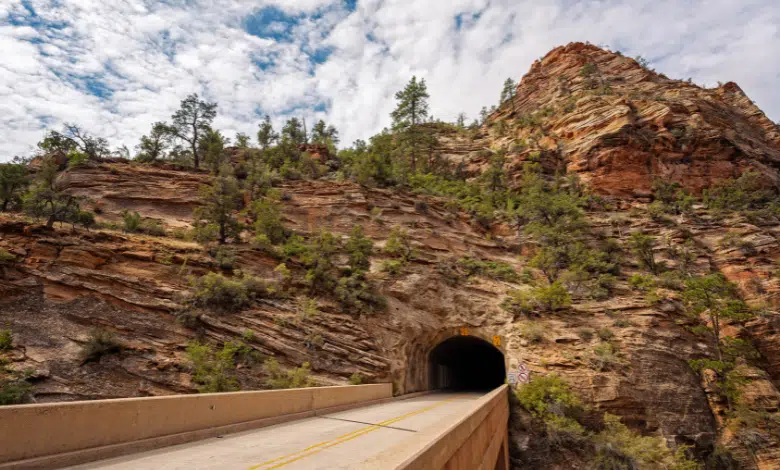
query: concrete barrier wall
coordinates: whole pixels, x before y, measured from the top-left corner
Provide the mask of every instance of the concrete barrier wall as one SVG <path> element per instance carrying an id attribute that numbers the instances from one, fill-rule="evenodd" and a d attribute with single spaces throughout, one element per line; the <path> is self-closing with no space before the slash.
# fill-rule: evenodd
<path id="1" fill-rule="evenodd" d="M 6 467 L 2 463 L 62 454 L 88 449 L 112 447 L 117 451 L 109 454 L 124 453 L 120 445 L 148 441 L 175 435 L 184 437 L 176 440 L 159 440 L 159 444 L 145 446 L 151 448 L 207 437 L 202 431 L 212 429 L 227 431 L 248 429 L 262 426 L 264 421 L 278 417 L 293 416 L 299 418 L 313 415 L 322 410 L 392 398 L 392 384 L 374 385 L 329 387 L 281 390 L 172 396 L 10 406 L 0 407 L 0 468 Z M 82 458 L 64 459 L 66 463 L 93 460 L 82 455 Z M 242 423 L 258 423 L 255 425 L 234 427 Z M 93 452 L 97 459 L 106 457 Z M 56 459 L 48 461 L 54 466 Z"/>
<path id="2" fill-rule="evenodd" d="M 407 440 L 403 444 L 382 453 L 361 464 L 360 469 L 439 470 L 508 470 L 508 433 L 507 428 L 509 416 L 508 385 L 503 385 L 483 397 L 470 408 L 469 412 L 455 422 L 444 424 L 441 429 L 421 433 L 415 436 L 414 440 Z"/>

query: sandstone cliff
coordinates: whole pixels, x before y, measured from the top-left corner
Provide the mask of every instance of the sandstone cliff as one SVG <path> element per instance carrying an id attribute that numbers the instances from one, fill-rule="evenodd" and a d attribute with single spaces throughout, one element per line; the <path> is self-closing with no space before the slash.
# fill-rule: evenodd
<path id="1" fill-rule="evenodd" d="M 557 48 L 534 65 L 519 85 L 513 103 L 504 104 L 476 134 L 453 133 L 440 137 L 441 153 L 478 173 L 486 162 L 481 150 L 504 148 L 510 152 L 509 173 L 529 159 L 580 174 L 597 193 L 615 197 L 611 208 L 593 209 L 586 214 L 595 237 L 614 237 L 627 254 L 610 297 L 599 300 L 575 295 L 572 307 L 564 312 L 534 316 L 514 315 L 499 306 L 511 289 L 523 289 L 521 280 L 510 281 L 459 272 L 456 261 L 467 258 L 505 263 L 519 273 L 528 267 L 529 239 L 509 220 L 486 229 L 442 199 L 324 179 L 281 182 L 284 226 L 304 235 L 326 229 L 344 238 L 359 223 L 378 248 L 371 260 L 371 275 L 388 308 L 369 314 L 348 313 L 330 298 L 317 299 L 318 315 L 302 320 L 295 299 L 264 299 L 236 314 L 205 313 L 196 329 L 176 321 L 193 277 L 222 269 L 200 245 L 170 235 L 191 225 L 200 185 L 210 182 L 208 174 L 169 166 L 106 162 L 69 169 L 61 175 L 72 193 L 87 198 L 103 227 L 89 231 L 63 226 L 50 231 L 21 215 L 0 215 L 0 247 L 13 255 L 15 261 L 0 265 L 0 328 L 7 324 L 14 333 L 14 347 L 6 354 L 16 370 L 29 369 L 38 402 L 194 392 L 184 350 L 193 337 L 219 343 L 239 338 L 264 357 L 275 357 L 288 367 L 310 362 L 315 379 L 322 384 L 344 383 L 355 372 L 372 381 L 392 381 L 400 394 L 424 389 L 427 353 L 442 340 L 467 327 L 471 335 L 488 339 L 499 335 L 508 364 L 526 364 L 533 375 L 554 372 L 568 379 L 591 405 L 622 417 L 625 423 L 646 434 L 659 434 L 674 443 L 694 444 L 702 456 L 717 444 L 732 448 L 745 468 L 778 468 L 780 457 L 777 436 L 750 450 L 723 428 L 725 408 L 687 361 L 713 355 L 712 346 L 691 332 L 677 291 L 664 289 L 660 299 L 647 299 L 628 284 L 628 277 L 642 269 L 626 248 L 629 235 L 637 229 L 666 241 L 656 249 L 657 258 L 673 268 L 678 261 L 670 254 L 690 239 L 694 272 L 722 271 L 763 314 L 746 323 L 730 325 L 732 336 L 751 339 L 761 357 L 745 368 L 744 394 L 755 410 L 777 414 L 780 378 L 780 281 L 777 270 L 780 248 L 777 223 L 758 224 L 740 215 L 716 216 L 699 204 L 691 214 L 660 221 L 649 216 L 641 198 L 650 199 L 653 177 L 664 177 L 696 192 L 750 168 L 761 172 L 767 186 L 780 184 L 780 132 L 734 83 L 712 90 L 669 79 L 639 66 L 632 60 L 582 43 Z M 409 232 L 416 257 L 397 275 L 381 271 L 382 247 L 396 225 Z M 248 243 L 241 243 L 233 268 L 266 279 L 277 279 L 278 260 Z M 112 331 L 125 347 L 122 353 L 85 363 L 80 349 L 95 326 Z M 115 226 L 126 208 L 161 223 L 170 236 L 127 234 Z M 590 360 L 607 331 L 621 366 L 595 370 Z M 238 373 L 245 388 L 263 388 L 263 371 L 247 363 Z M 749 243 L 751 249 L 720 243 L 729 234 Z M 521 432 L 515 446 L 532 454 L 533 446 Z M 531 323 L 544 332 L 536 337 L 526 332 Z"/>

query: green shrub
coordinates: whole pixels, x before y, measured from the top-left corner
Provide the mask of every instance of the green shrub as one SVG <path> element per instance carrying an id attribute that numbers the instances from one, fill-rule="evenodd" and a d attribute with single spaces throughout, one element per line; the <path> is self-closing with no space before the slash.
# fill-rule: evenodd
<path id="1" fill-rule="evenodd" d="M 0 265 L 6 264 L 10 264 L 16 260 L 16 256 L 10 253 L 6 250 L 2 248 L 0 248 Z"/>
<path id="2" fill-rule="evenodd" d="M 239 390 L 240 386 L 235 376 L 236 366 L 235 362 L 236 356 L 246 346 L 237 342 L 226 342 L 220 350 L 215 351 L 210 345 L 193 341 L 188 344 L 186 351 L 192 371 L 192 378 L 200 393 L 207 393 L 226 392 Z"/>
<path id="3" fill-rule="evenodd" d="M 481 276 L 493 279 L 501 280 L 509 282 L 514 282 L 518 281 L 519 277 L 516 271 L 509 265 L 505 263 L 499 262 L 480 260 L 468 257 L 460 259 L 457 263 L 458 267 L 464 271 L 466 276 Z"/>
<path id="4" fill-rule="evenodd" d="M 90 211 L 80 210 L 75 214 L 73 222 L 84 227 L 88 229 L 95 225 L 95 214 Z"/>
<path id="5" fill-rule="evenodd" d="M 13 335 L 11 329 L 4 329 L 0 331 L 0 351 L 10 350 L 13 346 Z"/>
<path id="6" fill-rule="evenodd" d="M 310 251 L 308 246 L 302 236 L 297 235 L 293 235 L 288 238 L 282 247 L 282 252 L 285 257 L 289 259 L 297 257 L 301 257 L 305 255 Z"/>
<path id="7" fill-rule="evenodd" d="M 645 437 L 631 430 L 621 423 L 618 417 L 605 412 L 604 419 L 604 429 L 591 438 L 596 448 L 595 468 L 608 469 L 661 468 L 680 470 L 696 470 L 701 467 L 694 461 L 689 460 L 685 454 L 685 446 L 681 446 L 681 450 L 672 454 L 662 437 Z"/>
<path id="8" fill-rule="evenodd" d="M 633 274 L 629 279 L 629 285 L 633 288 L 644 292 L 648 291 L 656 286 L 655 280 L 652 276 L 640 274 Z"/>
<path id="9" fill-rule="evenodd" d="M 29 374 L 16 372 L 11 370 L 6 367 L 7 362 L 4 358 L 0 357 L 0 406 L 22 404 L 27 402 L 33 389 L 32 385 L 26 380 Z"/>
<path id="10" fill-rule="evenodd" d="M 614 333 L 609 328 L 605 327 L 601 327 L 596 330 L 596 333 L 599 338 L 603 341 L 609 341 L 615 337 Z"/>
<path id="11" fill-rule="evenodd" d="M 585 430 L 578 420 L 584 409 L 579 397 L 573 392 L 565 381 L 556 375 L 548 375 L 549 376 L 535 378 L 530 382 L 519 387 L 515 393 L 522 407 L 544 423 L 548 441 L 553 445 L 558 446 L 577 443 L 585 438 Z"/>
<path id="12" fill-rule="evenodd" d="M 93 329 L 89 334 L 87 341 L 82 347 L 81 353 L 82 363 L 98 361 L 104 356 L 110 354 L 116 354 L 122 352 L 122 345 L 114 338 L 113 334 L 106 330 L 102 329 Z"/>
<path id="13" fill-rule="evenodd" d="M 269 285 L 264 281 L 250 276 L 240 275 L 233 279 L 227 278 L 217 273 L 210 272 L 192 282 L 191 297 L 192 306 L 213 309 L 219 312 L 235 312 L 250 305 L 254 298 L 260 297 L 270 294 Z"/>
<path id="14" fill-rule="evenodd" d="M 162 223 L 159 221 L 151 219 L 147 219 L 141 223 L 140 227 L 140 231 L 149 235 L 156 236 L 166 236 L 167 233 Z"/>
<path id="15" fill-rule="evenodd" d="M 68 160 L 68 168 L 74 168 L 85 165 L 89 160 L 88 154 L 73 149 L 68 152 L 67 156 Z"/>
<path id="16" fill-rule="evenodd" d="M 394 276 L 400 274 L 402 271 L 404 264 L 401 260 L 386 260 L 382 262 L 380 270 Z"/>
<path id="17" fill-rule="evenodd" d="M 405 230 L 399 226 L 395 226 L 392 230 L 390 235 L 384 247 L 384 252 L 389 255 L 400 259 L 402 262 L 406 262 L 412 259 L 413 255 L 413 250 L 411 246 L 410 238 Z"/>
<path id="18" fill-rule="evenodd" d="M 556 281 L 548 286 L 536 287 L 529 290 L 512 290 L 508 292 L 508 296 L 501 302 L 501 307 L 508 311 L 518 314 L 529 314 L 536 310 L 550 312 L 556 311 L 568 307 L 571 303 L 571 298 L 566 290 L 560 283 Z"/>
<path id="19" fill-rule="evenodd" d="M 565 288 L 559 282 L 555 282 L 550 285 L 545 287 L 539 287 L 535 288 L 535 298 L 539 305 L 550 311 L 554 311 L 562 309 L 569 306 L 571 303 L 571 299 Z"/>
<path id="20" fill-rule="evenodd" d="M 124 231 L 130 233 L 134 233 L 140 231 L 142 220 L 141 215 L 137 212 L 132 212 L 127 210 L 123 210 L 121 214 L 123 218 Z"/>
<path id="21" fill-rule="evenodd" d="M 278 203 L 269 199 L 262 200 L 253 202 L 250 211 L 253 215 L 255 219 L 254 227 L 256 235 L 265 235 L 270 242 L 275 245 L 284 242 L 287 237 L 287 231 L 282 223 L 280 208 Z"/>
<path id="22" fill-rule="evenodd" d="M 639 258 L 641 265 L 645 267 L 654 274 L 658 274 L 659 267 L 655 260 L 654 251 L 657 244 L 656 240 L 654 237 L 638 232 L 633 232 L 629 238 L 628 243 L 634 254 Z"/>
<path id="23" fill-rule="evenodd" d="M 308 321 L 319 316 L 320 313 L 316 299 L 314 299 L 304 296 L 302 296 L 297 299 L 296 306 L 298 320 L 302 322 Z"/>
<path id="24" fill-rule="evenodd" d="M 546 415 L 559 413 L 572 414 L 580 412 L 583 408 L 581 400 L 563 379 L 554 374 L 541 377 L 536 377 L 528 383 L 517 388 L 516 395 L 521 405 L 533 415 L 537 417 L 542 417 Z"/>
<path id="25" fill-rule="evenodd" d="M 364 272 L 358 271 L 353 273 L 349 276 L 340 278 L 336 287 L 335 293 L 343 309 L 352 313 L 360 313 L 375 309 L 384 308 L 385 304 L 385 299 L 377 294 L 373 286 L 368 280 Z"/>
<path id="26" fill-rule="evenodd" d="M 363 229 L 361 225 L 355 225 L 345 246 L 345 249 L 349 257 L 349 265 L 354 270 L 360 270 L 367 271 L 370 267 L 370 258 L 373 253 L 373 243 L 370 239 L 365 237 L 363 233 Z"/>
<path id="27" fill-rule="evenodd" d="M 234 248 L 222 245 L 215 247 L 212 253 L 211 253 L 220 268 L 225 269 L 232 270 L 234 267 L 236 259 L 236 251 Z"/>
<path id="28" fill-rule="evenodd" d="M 206 244 L 217 240 L 219 235 L 219 227 L 217 224 L 200 221 L 195 221 L 191 232 L 193 240 L 201 244 Z"/>
<path id="29" fill-rule="evenodd" d="M 339 248 L 339 241 L 332 233 L 325 231 L 321 231 L 308 246 L 307 250 L 301 254 L 301 260 L 307 268 L 305 278 L 305 282 L 312 292 L 329 292 L 333 290 L 337 284 L 336 279 L 338 278 L 332 258 L 337 252 Z"/>
<path id="30" fill-rule="evenodd" d="M 661 213 L 681 214 L 690 212 L 695 200 L 679 183 L 671 183 L 661 179 L 655 179 L 653 183 L 653 195 L 656 201 L 648 207 L 648 212 L 652 212 L 650 207 L 655 206 L 654 210 Z M 655 218 L 652 213 L 651 217 Z"/>
<path id="31" fill-rule="evenodd" d="M 364 379 L 362 375 L 358 372 L 355 372 L 350 376 L 349 381 L 350 385 L 361 385 L 364 383 Z"/>
<path id="32" fill-rule="evenodd" d="M 594 333 L 592 329 L 586 328 L 579 328 L 577 331 L 578 336 L 582 339 L 586 341 L 590 341 L 593 337 Z"/>
<path id="33" fill-rule="evenodd" d="M 659 277 L 659 285 L 667 289 L 676 290 L 681 290 L 683 286 L 683 280 L 679 273 L 674 271 L 669 271 L 662 273 Z"/>
<path id="34" fill-rule="evenodd" d="M 546 336 L 546 327 L 537 323 L 527 323 L 520 326 L 519 331 L 520 336 L 528 341 L 532 343 L 540 343 L 544 341 Z"/>
<path id="35" fill-rule="evenodd" d="M 267 376 L 265 384 L 272 389 L 280 389 L 303 388 L 316 386 L 310 375 L 311 370 L 308 362 L 303 363 L 301 367 L 290 369 L 283 369 L 275 359 L 270 358 L 265 361 L 263 367 L 264 371 Z"/>
<path id="36" fill-rule="evenodd" d="M 594 348 L 593 353 L 589 359 L 589 363 L 590 367 L 597 371 L 601 371 L 614 369 L 623 362 L 618 357 L 617 349 L 612 343 L 606 342 L 602 342 Z"/>
<path id="37" fill-rule="evenodd" d="M 736 179 L 730 179 L 704 192 L 704 200 L 708 207 L 716 212 L 729 211 L 745 211 L 751 209 L 761 209 L 772 203 L 776 199 L 776 194 L 772 191 L 763 189 L 760 179 L 760 174 L 755 172 L 746 172 Z"/>

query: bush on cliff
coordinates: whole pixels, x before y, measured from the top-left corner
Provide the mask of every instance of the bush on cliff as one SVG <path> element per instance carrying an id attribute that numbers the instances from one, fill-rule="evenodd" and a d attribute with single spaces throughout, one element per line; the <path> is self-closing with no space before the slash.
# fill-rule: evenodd
<path id="1" fill-rule="evenodd" d="M 190 302 L 192 306 L 211 309 L 219 313 L 236 312 L 250 305 L 253 299 L 269 295 L 273 289 L 268 283 L 262 280 L 239 272 L 234 278 L 229 278 L 217 273 L 211 272 L 192 281 Z"/>
<path id="2" fill-rule="evenodd" d="M 226 342 L 221 349 L 215 351 L 210 345 L 195 341 L 188 344 L 186 351 L 192 372 L 192 378 L 200 393 L 210 393 L 236 391 L 240 389 L 240 385 L 235 376 L 236 365 L 235 360 L 237 354 L 245 346 L 237 342 Z"/>
<path id="3" fill-rule="evenodd" d="M 270 358 L 264 362 L 263 369 L 267 376 L 265 384 L 271 388 L 276 389 L 304 388 L 315 386 L 315 382 L 310 376 L 311 368 L 308 362 L 302 364 L 301 367 L 289 369 L 282 368 L 276 359 Z"/>
<path id="4" fill-rule="evenodd" d="M 586 412 L 592 412 L 582 403 L 580 398 L 563 378 L 554 375 L 533 378 L 529 383 L 522 385 L 516 390 L 515 394 L 521 406 L 528 411 L 542 429 L 547 450 L 579 451 L 583 457 L 590 460 L 593 468 L 612 470 L 630 470 L 644 468 L 660 468 L 678 470 L 698 470 L 702 466 L 687 457 L 687 446 L 679 446 L 675 452 L 669 449 L 662 437 L 651 437 L 643 436 L 621 423 L 619 417 L 604 412 L 602 419 L 602 425 L 592 426 L 593 420 L 584 420 Z"/>

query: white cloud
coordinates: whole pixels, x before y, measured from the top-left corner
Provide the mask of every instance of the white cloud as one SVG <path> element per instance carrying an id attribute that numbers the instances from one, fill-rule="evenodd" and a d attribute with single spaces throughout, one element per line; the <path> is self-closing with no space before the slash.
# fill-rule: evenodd
<path id="1" fill-rule="evenodd" d="M 505 77 L 521 78 L 533 61 L 554 47 L 572 41 L 588 41 L 649 58 L 653 67 L 671 77 L 692 78 L 699 84 L 712 85 L 718 81 L 735 80 L 773 119 L 780 119 L 780 96 L 774 91 L 780 75 L 780 4 L 769 0 L 623 0 L 582 1 L 480 0 L 361 0 L 353 13 L 336 0 L 169 0 L 161 3 L 148 0 L 0 0 L 0 161 L 29 152 L 43 134 L 44 125 L 55 127 L 66 121 L 75 122 L 117 146 L 125 144 L 132 148 L 153 121 L 168 119 L 182 98 L 193 91 L 220 103 L 216 125 L 231 136 L 236 130 L 254 135 L 259 121 L 258 110 L 271 114 L 279 124 L 288 112 L 311 119 L 322 117 L 339 127 L 344 143 L 370 136 L 388 124 L 396 93 L 414 73 L 428 81 L 433 115 L 452 120 L 461 110 L 474 117 L 482 106 L 494 104 Z M 284 12 L 264 25 L 265 39 L 247 33 L 248 20 L 265 6 Z"/>

